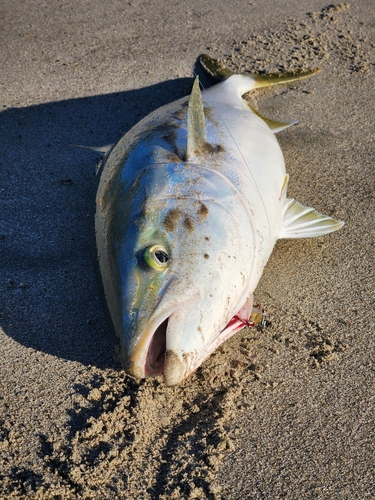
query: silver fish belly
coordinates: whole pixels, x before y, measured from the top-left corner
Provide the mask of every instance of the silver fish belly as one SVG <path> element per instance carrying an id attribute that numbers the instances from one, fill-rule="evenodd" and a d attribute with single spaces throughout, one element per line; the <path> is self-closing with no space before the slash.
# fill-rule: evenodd
<path id="1" fill-rule="evenodd" d="M 339 229 L 342 223 L 286 197 L 288 180 L 281 151 L 274 134 L 296 122 L 277 122 L 263 117 L 241 98 L 244 93 L 255 88 L 305 77 L 313 73 L 262 76 L 250 75 L 235 75 L 206 55 L 200 60 L 210 73 L 224 80 L 201 94 L 197 78 L 191 95 L 154 111 L 131 129 L 105 156 L 97 195 L 95 223 L 99 264 L 107 303 L 119 344 L 122 362 L 127 373 L 139 378 L 162 375 L 167 385 L 175 385 L 187 378 L 222 342 L 246 325 L 251 314 L 254 291 L 277 238 L 318 236 Z"/>

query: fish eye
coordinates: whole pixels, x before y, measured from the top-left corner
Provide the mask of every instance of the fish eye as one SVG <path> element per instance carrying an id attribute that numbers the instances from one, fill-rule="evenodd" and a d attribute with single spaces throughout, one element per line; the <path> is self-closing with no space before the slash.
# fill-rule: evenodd
<path id="1" fill-rule="evenodd" d="M 144 254 L 144 259 L 147 264 L 152 268 L 157 271 L 161 271 L 165 270 L 168 265 L 170 258 L 167 251 L 163 246 L 159 245 L 153 245 L 153 246 L 146 248 Z"/>

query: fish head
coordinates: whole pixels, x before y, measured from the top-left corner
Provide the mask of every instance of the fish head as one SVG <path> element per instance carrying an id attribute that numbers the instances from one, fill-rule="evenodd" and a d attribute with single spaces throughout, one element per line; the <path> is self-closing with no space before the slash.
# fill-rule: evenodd
<path id="1" fill-rule="evenodd" d="M 247 318 L 251 311 L 253 262 L 256 257 L 255 235 L 249 211 L 233 184 L 214 170 L 195 165 L 177 163 L 150 167 L 137 177 L 137 189 L 125 190 L 123 195 L 130 204 L 127 209 L 121 208 L 122 224 L 121 236 L 114 245 L 116 249 L 115 263 L 118 277 L 116 302 L 119 308 L 117 334 L 120 338 L 123 365 L 128 373 L 139 378 L 163 375 L 166 385 L 178 384 L 195 371 L 208 355 L 244 324 L 233 324 L 232 318 L 247 304 Z"/>

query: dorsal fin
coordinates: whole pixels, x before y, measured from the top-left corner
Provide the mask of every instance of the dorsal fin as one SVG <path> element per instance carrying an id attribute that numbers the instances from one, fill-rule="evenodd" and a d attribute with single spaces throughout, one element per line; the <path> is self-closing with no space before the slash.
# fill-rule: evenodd
<path id="1" fill-rule="evenodd" d="M 207 143 L 205 125 L 205 118 L 201 94 L 199 86 L 199 77 L 197 76 L 194 82 L 188 106 L 187 129 L 187 149 L 186 154 L 187 158 L 197 155 L 205 149 L 206 149 Z"/>

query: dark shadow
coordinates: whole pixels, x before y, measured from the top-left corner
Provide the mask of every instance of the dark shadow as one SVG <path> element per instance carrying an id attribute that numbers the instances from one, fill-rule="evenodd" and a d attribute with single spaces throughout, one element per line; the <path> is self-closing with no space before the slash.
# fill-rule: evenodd
<path id="1" fill-rule="evenodd" d="M 198 57 L 195 64 L 193 69 L 194 75 L 198 75 L 201 86 L 203 89 L 207 89 L 219 81 L 217 80 L 216 80 L 203 69 L 200 63 Z"/>
<path id="2" fill-rule="evenodd" d="M 45 481 L 42 475 L 35 472 L 35 471 L 22 467 L 13 466 L 7 476 L 8 484 L 5 490 L 6 493 L 12 496 L 16 494 L 24 498 L 34 496 L 35 493 Z M 0 479 L 3 479 L 0 474 Z"/>
<path id="3" fill-rule="evenodd" d="M 100 146 L 115 142 L 138 121 L 155 109 L 190 93 L 193 78 L 186 78 L 161 83 L 145 88 L 112 94 L 67 100 L 21 108 L 4 109 L 0 114 L 1 147 L 0 166 L 0 325 L 7 334 L 22 345 L 62 358 L 102 367 L 116 367 L 112 340 L 99 297 L 94 274 L 92 242 L 94 201 L 98 178 L 95 174 L 97 160 L 93 153 L 69 146 L 73 144 Z"/>

